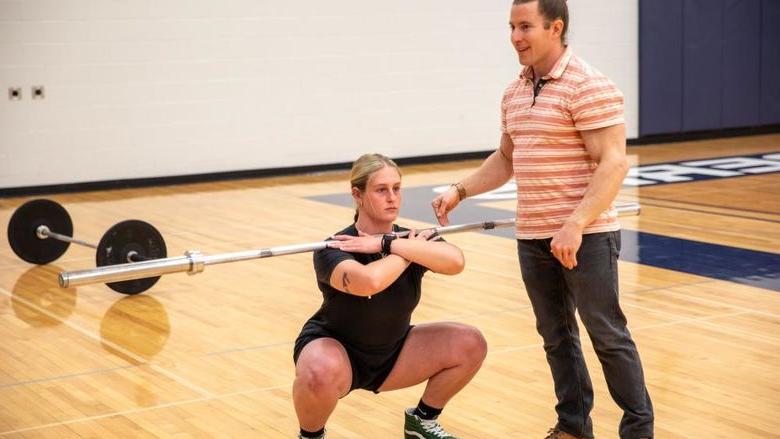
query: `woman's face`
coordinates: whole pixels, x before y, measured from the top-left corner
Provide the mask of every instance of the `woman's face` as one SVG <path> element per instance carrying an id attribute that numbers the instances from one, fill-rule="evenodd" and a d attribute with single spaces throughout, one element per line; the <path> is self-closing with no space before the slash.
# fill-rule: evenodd
<path id="1" fill-rule="evenodd" d="M 399 212 L 401 200 L 401 179 L 398 172 L 394 167 L 386 166 L 372 173 L 366 185 L 366 189 L 362 193 L 354 187 L 352 195 L 356 197 L 361 215 L 365 214 L 373 220 L 377 222 L 392 222 L 396 220 Z"/>

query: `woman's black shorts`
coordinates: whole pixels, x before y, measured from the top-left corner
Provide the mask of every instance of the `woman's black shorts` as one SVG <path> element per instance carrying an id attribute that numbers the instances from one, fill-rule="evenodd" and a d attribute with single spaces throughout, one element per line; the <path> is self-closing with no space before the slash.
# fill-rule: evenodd
<path id="1" fill-rule="evenodd" d="M 352 374 L 352 382 L 350 390 L 359 389 L 369 390 L 376 393 L 392 370 L 408 335 L 413 325 L 410 325 L 403 337 L 394 345 L 380 349 L 367 349 L 348 344 L 342 338 L 325 328 L 317 322 L 310 320 L 305 324 L 295 342 L 293 358 L 296 363 L 301 352 L 308 343 L 319 338 L 332 338 L 338 341 L 345 348 L 351 364 Z"/>

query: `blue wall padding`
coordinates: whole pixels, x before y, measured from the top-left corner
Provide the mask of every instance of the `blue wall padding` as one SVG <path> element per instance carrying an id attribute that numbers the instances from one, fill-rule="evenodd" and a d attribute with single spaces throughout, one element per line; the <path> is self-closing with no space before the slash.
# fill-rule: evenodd
<path id="1" fill-rule="evenodd" d="M 780 124 L 780 0 L 762 0 L 762 44 L 761 67 L 761 95 L 760 120 L 761 124 Z"/>
<path id="2" fill-rule="evenodd" d="M 640 49 L 640 100 L 639 127 L 640 135 L 647 135 L 682 131 L 682 5 L 681 0 L 640 0 L 640 33 L 639 37 Z"/>
<path id="3" fill-rule="evenodd" d="M 724 7 L 722 75 L 722 128 L 730 128 L 756 126 L 760 124 L 761 54 L 761 0 L 726 0 Z"/>
<path id="4" fill-rule="evenodd" d="M 725 0 L 685 0 L 683 11 L 683 131 L 696 131 L 717 129 L 721 127 L 722 91 L 723 39 L 723 4 Z"/>
<path id="5" fill-rule="evenodd" d="M 640 136 L 780 124 L 780 0 L 640 0 L 639 7 L 640 76 L 639 129 Z"/>

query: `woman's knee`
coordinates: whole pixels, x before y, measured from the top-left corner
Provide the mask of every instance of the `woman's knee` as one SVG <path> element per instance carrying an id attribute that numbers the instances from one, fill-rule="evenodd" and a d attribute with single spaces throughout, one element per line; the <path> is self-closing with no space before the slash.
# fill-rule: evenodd
<path id="1" fill-rule="evenodd" d="M 475 327 L 464 325 L 459 325 L 457 337 L 457 353 L 459 357 L 467 359 L 472 363 L 481 363 L 487 355 L 487 342 L 480 330 Z"/>
<path id="2" fill-rule="evenodd" d="M 344 392 L 344 388 L 348 389 L 351 378 L 351 372 L 348 364 L 345 364 L 339 357 L 324 355 L 300 365 L 296 368 L 296 379 L 303 387 L 307 392 L 314 394 L 334 394 L 339 396 Z"/>

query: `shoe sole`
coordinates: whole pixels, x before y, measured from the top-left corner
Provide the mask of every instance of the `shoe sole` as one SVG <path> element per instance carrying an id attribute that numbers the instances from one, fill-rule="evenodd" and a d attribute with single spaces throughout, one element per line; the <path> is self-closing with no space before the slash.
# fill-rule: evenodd
<path id="1" fill-rule="evenodd" d="M 405 439 L 426 439 L 422 435 L 416 432 L 407 430 L 404 430 L 405 435 Z"/>

